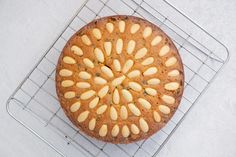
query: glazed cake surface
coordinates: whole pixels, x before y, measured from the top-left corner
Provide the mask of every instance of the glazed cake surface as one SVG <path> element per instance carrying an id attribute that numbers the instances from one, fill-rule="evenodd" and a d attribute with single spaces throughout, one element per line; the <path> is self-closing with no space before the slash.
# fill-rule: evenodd
<path id="1" fill-rule="evenodd" d="M 153 24 L 143 19 L 132 16 L 111 16 L 98 19 L 93 21 L 82 28 L 69 39 L 62 52 L 58 61 L 56 72 L 56 89 L 59 100 L 64 111 L 74 125 L 88 135 L 107 142 L 116 143 L 128 143 L 147 138 L 162 128 L 168 122 L 175 112 L 180 102 L 182 96 L 184 85 L 184 77 L 182 61 L 175 46 L 168 36 L 159 28 Z"/>

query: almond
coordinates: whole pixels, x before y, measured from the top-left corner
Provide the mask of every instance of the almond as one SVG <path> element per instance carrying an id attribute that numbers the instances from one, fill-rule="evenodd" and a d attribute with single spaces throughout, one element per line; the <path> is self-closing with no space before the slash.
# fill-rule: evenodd
<path id="1" fill-rule="evenodd" d="M 99 102 L 99 97 L 95 97 L 94 99 L 90 101 L 89 106 L 89 108 L 95 108 Z"/>
<path id="2" fill-rule="evenodd" d="M 150 27 L 146 27 L 143 32 L 143 37 L 145 38 L 149 37 L 152 33 L 152 28 Z"/>
<path id="3" fill-rule="evenodd" d="M 77 121 L 81 123 L 82 122 L 84 122 L 87 118 L 89 114 L 89 111 L 85 111 L 81 113 L 80 113 L 77 119 Z"/>
<path id="4" fill-rule="evenodd" d="M 126 101 L 129 102 L 133 101 L 133 99 L 132 95 L 128 90 L 124 89 L 122 90 L 122 94 Z"/>
<path id="5" fill-rule="evenodd" d="M 140 26 L 139 24 L 134 24 L 132 25 L 130 30 L 131 34 L 134 34 L 139 30 Z"/>
<path id="6" fill-rule="evenodd" d="M 80 101 L 76 101 L 78 102 L 73 103 L 70 108 L 71 113 L 72 112 L 75 112 L 79 110 L 81 104 Z"/>
<path id="7" fill-rule="evenodd" d="M 75 45 L 74 44 L 71 48 L 71 51 L 75 54 L 79 56 L 82 56 L 83 54 L 83 52 L 81 48 Z"/>
<path id="8" fill-rule="evenodd" d="M 127 50 L 126 50 L 128 54 L 132 54 L 133 50 L 134 52 L 135 46 L 136 44 L 134 40 L 130 40 L 128 43 Z"/>
<path id="9" fill-rule="evenodd" d="M 157 36 L 152 40 L 151 45 L 154 46 L 155 46 L 161 42 L 162 38 L 161 36 Z"/>
<path id="10" fill-rule="evenodd" d="M 102 35 L 100 30 L 98 28 L 94 28 L 92 32 L 95 38 L 97 39 L 101 39 Z"/>
<path id="11" fill-rule="evenodd" d="M 107 23 L 106 25 L 106 29 L 107 29 L 109 33 L 112 33 L 114 29 L 114 25 L 111 23 Z"/>
<path id="12" fill-rule="evenodd" d="M 148 123 L 142 118 L 139 119 L 139 124 L 142 131 L 146 133 L 147 131 L 148 133 L 149 128 Z"/>
<path id="13" fill-rule="evenodd" d="M 63 77 L 68 77 L 72 75 L 73 73 L 73 72 L 67 69 L 62 69 L 59 71 L 59 75 Z"/>
<path id="14" fill-rule="evenodd" d="M 130 59 L 126 61 L 123 67 L 122 71 L 123 73 L 127 73 L 132 67 L 134 63 L 134 61 Z"/>
<path id="15" fill-rule="evenodd" d="M 111 55 L 112 47 L 112 43 L 110 42 L 104 42 L 104 48 L 107 56 L 110 56 Z"/>
<path id="16" fill-rule="evenodd" d="M 85 82 L 80 82 L 76 83 L 76 86 L 79 88 L 90 88 L 91 86 L 89 83 Z"/>
<path id="17" fill-rule="evenodd" d="M 70 80 L 65 80 L 61 82 L 61 86 L 64 87 L 70 87 L 74 85 L 74 81 Z"/>
<path id="18" fill-rule="evenodd" d="M 99 48 L 95 48 L 94 51 L 94 53 L 98 61 L 102 63 L 104 62 L 104 56 L 102 50 Z"/>
<path id="19" fill-rule="evenodd" d="M 89 130 L 94 130 L 96 125 L 96 120 L 97 119 L 93 118 L 89 121 Z"/>
<path id="20" fill-rule="evenodd" d="M 140 116 L 141 114 L 140 110 L 134 105 L 136 104 L 130 103 L 129 102 L 128 106 L 131 112 L 136 116 Z"/>
<path id="21" fill-rule="evenodd" d="M 122 34 L 125 30 L 125 22 L 123 21 L 119 21 L 119 29 Z"/>
<path id="22" fill-rule="evenodd" d="M 158 107 L 161 113 L 162 112 L 164 114 L 169 114 L 170 112 L 170 108 L 167 106 L 163 105 L 159 105 Z"/>
<path id="23" fill-rule="evenodd" d="M 119 126 L 117 124 L 115 125 L 114 126 L 112 129 L 111 133 L 113 137 L 116 137 L 119 133 Z"/>
<path id="24" fill-rule="evenodd" d="M 107 135 L 107 131 L 108 131 L 107 125 L 103 124 L 105 125 L 102 125 L 99 131 L 99 135 L 102 137 L 106 136 Z"/>
<path id="25" fill-rule="evenodd" d="M 63 62 L 69 64 L 75 64 L 76 62 L 74 58 L 68 56 L 64 56 L 66 57 L 63 57 Z"/>
<path id="26" fill-rule="evenodd" d="M 83 62 L 86 66 L 90 68 L 94 68 L 94 64 L 93 63 L 90 59 L 86 58 L 85 59 L 84 57 Z"/>
<path id="27" fill-rule="evenodd" d="M 147 53 L 147 48 L 144 47 L 144 48 L 139 49 L 135 55 L 134 58 L 136 59 L 140 59 L 144 57 Z"/>
<path id="28" fill-rule="evenodd" d="M 83 35 L 81 38 L 82 42 L 86 45 L 88 46 L 92 44 L 88 36 L 87 35 Z"/>
<path id="29" fill-rule="evenodd" d="M 96 92 L 93 90 L 89 90 L 81 94 L 80 98 L 83 100 L 86 100 L 90 98 L 95 95 Z"/>
<path id="30" fill-rule="evenodd" d="M 74 98 L 76 94 L 75 93 L 74 91 L 69 91 L 64 94 L 64 98 L 69 99 Z"/>
<path id="31" fill-rule="evenodd" d="M 116 43 L 116 50 L 117 54 L 121 54 L 122 53 L 123 45 L 123 40 L 120 38 L 119 38 Z"/>
<path id="32" fill-rule="evenodd" d="M 130 133 L 129 129 L 127 125 L 124 125 L 122 129 L 122 133 L 123 137 L 127 137 L 131 134 Z"/>

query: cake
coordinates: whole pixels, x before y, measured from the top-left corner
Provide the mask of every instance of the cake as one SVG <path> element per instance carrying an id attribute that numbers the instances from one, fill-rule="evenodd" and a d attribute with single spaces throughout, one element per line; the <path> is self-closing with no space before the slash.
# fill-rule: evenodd
<path id="1" fill-rule="evenodd" d="M 90 136 L 102 141 L 114 143 L 129 143 L 148 138 L 162 128 L 171 118 L 177 109 L 183 93 L 184 85 L 184 76 L 183 65 L 177 49 L 171 40 L 160 28 L 146 20 L 136 17 L 119 15 L 100 18 L 93 21 L 83 27 L 70 38 L 66 44 L 59 58 L 56 70 L 56 90 L 61 106 L 68 117 L 75 126 L 81 131 Z"/>

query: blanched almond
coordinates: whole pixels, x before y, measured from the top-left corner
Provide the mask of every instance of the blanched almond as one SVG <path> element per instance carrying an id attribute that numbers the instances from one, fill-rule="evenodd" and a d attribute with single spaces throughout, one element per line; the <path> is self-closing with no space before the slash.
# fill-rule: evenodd
<path id="1" fill-rule="evenodd" d="M 151 45 L 154 46 L 160 43 L 162 39 L 162 37 L 161 36 L 157 36 L 152 40 Z"/>
<path id="2" fill-rule="evenodd" d="M 122 129 L 122 133 L 123 137 L 127 137 L 131 134 L 130 133 L 129 129 L 127 125 L 124 125 Z"/>
<path id="3" fill-rule="evenodd" d="M 120 98 L 119 93 L 117 89 L 115 89 L 113 93 L 112 99 L 114 104 L 119 104 L 120 100 Z"/>
<path id="4" fill-rule="evenodd" d="M 170 108 L 167 106 L 163 105 L 159 105 L 158 107 L 161 113 L 162 112 L 164 114 L 169 114 L 170 112 Z"/>
<path id="5" fill-rule="evenodd" d="M 124 81 L 126 77 L 123 75 L 119 77 L 114 79 L 112 82 L 112 85 L 115 87 L 119 85 Z"/>
<path id="6" fill-rule="evenodd" d="M 75 92 L 73 91 L 69 91 L 64 94 L 64 98 L 69 99 L 76 97 L 75 96 Z"/>
<path id="7" fill-rule="evenodd" d="M 145 92 L 150 95 L 154 96 L 157 95 L 157 91 L 155 89 L 151 88 L 145 88 Z"/>
<path id="8" fill-rule="evenodd" d="M 142 90 L 142 86 L 139 84 L 135 82 L 129 82 L 129 84 L 128 84 L 131 89 L 135 91 L 141 91 Z"/>
<path id="9" fill-rule="evenodd" d="M 141 130 L 146 133 L 147 132 L 149 131 L 149 127 L 147 122 L 142 118 L 140 118 L 139 123 Z"/>
<path id="10" fill-rule="evenodd" d="M 163 46 L 160 50 L 159 55 L 160 57 L 161 55 L 161 57 L 167 54 L 168 52 L 169 54 L 170 48 L 168 45 Z"/>
<path id="11" fill-rule="evenodd" d="M 110 78 L 114 76 L 114 75 L 112 71 L 109 67 L 105 66 L 102 66 L 101 69 L 101 71 L 109 77 L 110 77 Z"/>
<path id="12" fill-rule="evenodd" d="M 151 104 L 146 100 L 142 98 L 139 98 L 138 101 L 144 108 L 149 109 L 151 108 Z"/>
<path id="13" fill-rule="evenodd" d="M 104 42 L 104 48 L 107 56 L 110 56 L 111 55 L 112 47 L 112 43 L 110 42 Z"/>
<path id="14" fill-rule="evenodd" d="M 150 85 L 156 85 L 160 83 L 160 80 L 157 78 L 153 78 L 151 79 L 150 79 L 146 82 Z"/>
<path id="15" fill-rule="evenodd" d="M 128 59 L 125 63 L 122 70 L 123 73 L 127 73 L 132 67 L 134 63 L 134 61 L 130 59 Z"/>
<path id="16" fill-rule="evenodd" d="M 102 63 L 104 62 L 104 55 L 101 49 L 99 48 L 95 48 L 94 51 L 94 53 L 98 61 Z"/>
<path id="17" fill-rule="evenodd" d="M 123 45 L 123 40 L 120 38 L 119 38 L 116 43 L 116 50 L 117 54 L 121 54 L 122 53 Z"/>
<path id="18" fill-rule="evenodd" d="M 105 125 L 102 125 L 99 131 L 99 135 L 102 137 L 106 136 L 107 135 L 107 131 L 108 131 L 107 125 L 103 124 Z"/>
<path id="19" fill-rule="evenodd" d="M 100 30 L 98 28 L 94 28 L 92 32 L 93 32 L 94 37 L 97 39 L 101 39 L 102 35 Z"/>
<path id="20" fill-rule="evenodd" d="M 75 103 L 71 105 L 70 110 L 72 112 L 77 112 L 75 111 L 79 110 L 81 104 L 80 101 L 79 101 L 75 102 Z"/>
<path id="21" fill-rule="evenodd" d="M 80 82 L 76 83 L 76 86 L 79 88 L 90 88 L 91 86 L 89 83 L 85 82 Z"/>
<path id="22" fill-rule="evenodd" d="M 132 54 L 133 50 L 134 52 L 135 46 L 136 44 L 134 40 L 130 40 L 128 43 L 127 50 L 126 50 L 128 54 Z"/>
<path id="23" fill-rule="evenodd" d="M 61 69 L 59 73 L 60 76 L 67 77 L 71 76 L 73 73 L 73 72 L 67 69 Z"/>
<path id="24" fill-rule="evenodd" d="M 175 98 L 171 96 L 167 95 L 163 95 L 161 98 L 165 103 L 170 104 L 174 104 L 175 102 Z"/>
<path id="25" fill-rule="evenodd" d="M 122 94 L 126 101 L 129 102 L 133 101 L 133 99 L 132 95 L 128 90 L 124 89 L 122 90 Z"/>
<path id="26" fill-rule="evenodd" d="M 140 131 L 138 127 L 134 124 L 131 124 L 131 132 L 136 135 L 140 133 Z"/>
<path id="27" fill-rule="evenodd" d="M 83 35 L 81 38 L 83 43 L 89 46 L 90 45 L 92 44 L 88 36 L 87 35 Z"/>
<path id="28" fill-rule="evenodd" d="M 113 137 L 116 137 L 119 133 L 119 126 L 117 124 L 115 125 L 114 126 L 112 129 L 111 133 Z"/>
<path id="29" fill-rule="evenodd" d="M 125 30 L 125 22 L 123 21 L 119 21 L 119 29 L 122 34 Z"/>
<path id="30" fill-rule="evenodd" d="M 140 76 L 141 72 L 138 70 L 134 70 L 130 72 L 129 72 L 127 76 L 130 78 L 132 78 Z"/>
<path id="31" fill-rule="evenodd" d="M 179 83 L 175 82 L 172 82 L 165 84 L 164 88 L 167 90 L 175 90 L 179 88 Z"/>
<path id="32" fill-rule="evenodd" d="M 149 37 L 152 33 L 152 28 L 150 27 L 146 27 L 143 32 L 143 37 L 145 38 Z"/>
<path id="33" fill-rule="evenodd" d="M 95 95 L 96 92 L 93 90 L 89 90 L 81 94 L 80 98 L 83 100 L 86 100 L 90 98 Z"/>
<path id="34" fill-rule="evenodd" d="M 74 58 L 68 56 L 64 56 L 66 57 L 63 57 L 63 62 L 69 64 L 75 64 L 76 62 Z"/>
<path id="35" fill-rule="evenodd" d="M 103 105 L 99 107 L 96 111 L 97 114 L 102 114 L 106 111 L 107 107 L 107 105 Z"/>
<path id="36" fill-rule="evenodd" d="M 158 71 L 156 67 L 151 67 L 147 69 L 143 74 L 145 76 L 152 75 L 156 73 L 158 72 L 156 71 Z"/>
<path id="37" fill-rule="evenodd" d="M 107 29 L 109 33 L 112 33 L 114 29 L 114 25 L 111 23 L 107 23 L 106 25 L 106 29 Z"/>
<path id="38" fill-rule="evenodd" d="M 140 63 L 145 66 L 148 65 L 152 64 L 154 62 L 154 58 L 153 57 L 149 57 L 147 58 L 143 61 Z"/>
<path id="39" fill-rule="evenodd" d="M 90 101 L 89 106 L 89 108 L 95 108 L 99 102 L 99 97 L 95 97 L 94 99 Z"/>
<path id="40" fill-rule="evenodd" d="M 127 120 L 128 114 L 127 108 L 123 105 L 122 107 L 121 105 L 120 114 L 121 119 L 125 120 L 126 118 Z"/>
<path id="41" fill-rule="evenodd" d="M 71 48 L 71 51 L 75 54 L 79 56 L 82 56 L 83 54 L 83 52 L 81 48 L 77 46 L 73 45 Z"/>
<path id="42" fill-rule="evenodd" d="M 139 24 L 134 24 L 132 25 L 130 30 L 131 34 L 133 34 L 137 32 L 139 30 L 140 26 Z"/>
<path id="43" fill-rule="evenodd" d="M 117 120 L 118 116 L 116 109 L 112 106 L 111 105 L 110 112 L 110 116 L 112 120 Z"/>
<path id="44" fill-rule="evenodd" d="M 173 77 L 178 76 L 179 75 L 179 71 L 177 70 L 173 70 L 169 72 L 168 71 L 168 76 Z"/>
<path id="45" fill-rule="evenodd" d="M 147 48 L 144 47 L 144 48 L 139 49 L 135 55 L 134 58 L 136 59 L 140 59 L 144 57 L 147 53 Z"/>
<path id="46" fill-rule="evenodd" d="M 89 111 L 85 111 L 81 113 L 80 114 L 77 119 L 78 122 L 84 122 L 87 118 L 89 114 Z"/>
<path id="47" fill-rule="evenodd" d="M 65 80 L 61 82 L 61 86 L 64 87 L 70 87 L 74 85 L 74 81 L 70 80 Z"/>
<path id="48" fill-rule="evenodd" d="M 106 80 L 101 77 L 95 77 L 94 80 L 95 84 L 97 84 L 102 85 L 107 83 L 107 80 Z"/>
<path id="49" fill-rule="evenodd" d="M 169 67 L 173 65 L 177 62 L 177 59 L 174 57 L 169 58 L 165 63 L 165 66 L 168 67 Z"/>
<path id="50" fill-rule="evenodd" d="M 94 130 L 96 125 L 96 120 L 97 119 L 93 118 L 89 121 L 89 128 L 90 130 Z"/>
<path id="51" fill-rule="evenodd" d="M 159 113 L 156 111 L 154 111 L 153 114 L 154 119 L 156 122 L 160 122 L 161 121 L 161 117 Z"/>
<path id="52" fill-rule="evenodd" d="M 79 76 L 81 79 L 85 79 L 86 80 L 91 78 L 91 74 L 89 74 L 89 73 L 85 71 L 81 71 L 79 74 Z"/>
<path id="53" fill-rule="evenodd" d="M 102 98 L 105 96 L 107 95 L 105 94 L 107 94 L 109 90 L 109 86 L 107 85 L 105 86 L 98 91 L 98 95 L 101 99 Z"/>
<path id="54" fill-rule="evenodd" d="M 90 68 L 94 68 L 94 64 L 93 63 L 90 59 L 86 58 L 85 59 L 84 57 L 83 62 L 86 66 Z"/>
<path id="55" fill-rule="evenodd" d="M 130 103 L 129 102 L 128 106 L 131 112 L 136 116 L 140 116 L 141 114 L 140 110 L 134 105 L 136 104 Z"/>
<path id="56" fill-rule="evenodd" d="M 116 71 L 121 71 L 121 67 L 120 63 L 118 59 L 114 59 L 113 61 L 113 65 Z"/>

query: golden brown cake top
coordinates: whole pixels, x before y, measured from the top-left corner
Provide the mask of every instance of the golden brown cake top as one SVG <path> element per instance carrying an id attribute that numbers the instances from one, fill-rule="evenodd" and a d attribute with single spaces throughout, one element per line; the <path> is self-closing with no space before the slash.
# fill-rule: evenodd
<path id="1" fill-rule="evenodd" d="M 87 134 L 101 140 L 114 143 L 127 143 L 143 139 L 148 137 L 162 128 L 173 115 L 179 105 L 183 90 L 184 80 L 182 63 L 176 48 L 166 34 L 161 31 L 158 27 L 143 19 L 131 16 L 112 16 L 99 19 L 92 22 L 85 26 L 72 36 L 64 48 L 58 62 L 56 77 L 56 81 L 57 93 L 62 107 L 69 118 L 76 126 Z"/>

